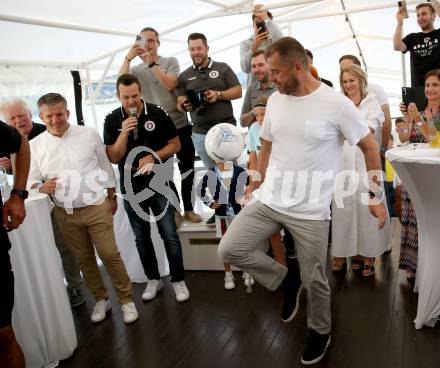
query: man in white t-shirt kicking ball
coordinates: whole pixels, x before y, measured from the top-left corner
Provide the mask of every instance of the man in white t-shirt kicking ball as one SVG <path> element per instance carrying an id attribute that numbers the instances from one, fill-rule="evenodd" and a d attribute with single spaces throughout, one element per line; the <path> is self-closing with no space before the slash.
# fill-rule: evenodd
<path id="1" fill-rule="evenodd" d="M 257 170 L 261 176 L 260 181 L 251 180 L 255 190 L 253 203 L 248 203 L 232 223 L 220 243 L 219 254 L 223 261 L 239 267 L 253 276 L 257 281 L 270 290 L 275 290 L 282 284 L 284 295 L 282 319 L 287 322 L 294 318 L 298 310 L 298 295 L 302 289 L 295 273 L 265 254 L 265 239 L 285 226 L 293 236 L 296 244 L 303 288 L 307 289 L 308 315 L 307 321 L 309 333 L 300 361 L 305 365 L 315 364 L 322 359 L 330 342 L 331 317 L 330 310 L 330 288 L 325 273 L 330 213 L 329 209 L 333 194 L 336 175 L 339 171 L 344 138 L 352 145 L 357 144 L 364 154 L 367 168 L 380 175 L 379 148 L 365 123 L 350 100 L 314 78 L 310 72 L 305 51 L 302 45 L 292 37 L 284 37 L 270 46 L 266 51 L 272 79 L 279 89 L 269 98 L 261 134 L 262 145 Z M 386 218 L 385 208 L 381 200 L 384 194 L 377 191 L 377 176 L 370 179 L 370 192 L 364 194 L 371 213 L 378 218 L 379 229 L 383 226 Z"/>

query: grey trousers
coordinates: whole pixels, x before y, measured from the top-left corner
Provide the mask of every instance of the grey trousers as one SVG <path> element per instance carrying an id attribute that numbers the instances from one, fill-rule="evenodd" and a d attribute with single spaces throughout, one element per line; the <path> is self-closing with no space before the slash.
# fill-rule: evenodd
<path id="1" fill-rule="evenodd" d="M 60 255 L 62 265 L 67 283 L 67 288 L 71 290 L 79 288 L 82 286 L 82 278 L 80 273 L 80 269 L 76 258 L 70 249 L 65 243 L 61 233 L 54 215 L 54 211 L 52 209 L 51 214 L 52 227 L 54 235 L 55 243 Z"/>
<path id="2" fill-rule="evenodd" d="M 326 334 L 330 332 L 331 325 L 330 302 L 330 289 L 325 272 L 328 241 L 329 221 L 319 221 L 299 219 L 279 213 L 258 201 L 247 206 L 235 217 L 221 241 L 218 249 L 218 253 L 223 262 L 232 264 L 249 273 L 260 283 L 270 290 L 275 290 L 281 284 L 287 272 L 287 268 L 265 254 L 265 242 L 270 236 L 284 227 L 288 229 L 294 238 L 301 272 L 302 283 L 307 292 L 307 302 L 308 327 L 321 334 Z"/>

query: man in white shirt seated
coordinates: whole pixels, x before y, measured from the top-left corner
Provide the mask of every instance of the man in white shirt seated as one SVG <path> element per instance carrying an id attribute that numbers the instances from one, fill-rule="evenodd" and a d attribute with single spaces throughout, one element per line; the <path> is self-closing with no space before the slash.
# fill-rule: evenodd
<path id="1" fill-rule="evenodd" d="M 139 317 L 132 296 L 132 286 L 117 246 L 113 226 L 113 216 L 117 209 L 116 192 L 115 194 L 116 181 L 113 169 L 107 157 L 104 145 L 97 132 L 92 128 L 74 125 L 70 125 L 66 99 L 58 93 L 49 93 L 39 98 L 38 105 L 41 120 L 46 124 L 47 130 L 31 141 L 31 165 L 28 186 L 42 193 L 51 195 L 55 205 L 54 211 L 55 217 L 65 241 L 79 261 L 82 272 L 87 285 L 96 302 L 91 318 L 92 323 L 102 322 L 111 306 L 108 297 L 108 292 L 103 282 L 95 256 L 95 249 L 103 263 L 117 292 L 119 301 L 122 306 L 124 323 L 134 322 Z"/>

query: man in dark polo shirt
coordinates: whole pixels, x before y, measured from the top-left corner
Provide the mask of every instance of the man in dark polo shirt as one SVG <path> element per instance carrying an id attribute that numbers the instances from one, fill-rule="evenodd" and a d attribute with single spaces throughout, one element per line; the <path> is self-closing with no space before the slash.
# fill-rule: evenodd
<path id="1" fill-rule="evenodd" d="M 425 76 L 429 71 L 440 68 L 440 29 L 435 29 L 434 25 L 436 14 L 440 16 L 440 6 L 438 0 L 432 0 L 431 3 L 424 2 L 416 6 L 417 22 L 422 32 L 410 33 L 402 39 L 402 35 L 403 21 L 407 15 L 400 7 L 396 15 L 397 25 L 393 38 L 394 50 L 399 51 L 403 53 L 410 52 L 411 68 L 411 87 L 425 86 Z"/>
<path id="2" fill-rule="evenodd" d="M 200 33 L 193 33 L 188 36 L 188 49 L 193 62 L 193 65 L 181 73 L 178 80 L 178 91 L 177 108 L 183 112 L 190 112 L 191 120 L 193 124 L 192 137 L 195 149 L 199 155 L 207 169 L 214 167 L 215 163 L 208 155 L 205 148 L 205 137 L 210 128 L 220 123 L 230 123 L 235 125 L 236 121 L 233 115 L 233 111 L 231 100 L 237 99 L 241 97 L 242 93 L 241 87 L 237 77 L 230 67 L 225 63 L 213 61 L 208 55 L 209 48 L 206 37 Z M 193 105 L 196 100 L 200 102 L 200 105 Z"/>
<path id="3" fill-rule="evenodd" d="M 116 85 L 117 93 L 122 105 L 107 115 L 104 125 L 104 141 L 109 159 L 119 166 L 121 191 L 124 195 L 124 206 L 135 236 L 136 245 L 148 282 L 142 297 L 144 301 L 152 300 L 163 287 L 159 272 L 156 256 L 150 232 L 150 212 L 154 216 L 159 232 L 164 244 L 170 268 L 171 280 L 178 303 L 189 299 L 189 292 L 184 281 L 184 272 L 181 245 L 177 232 L 174 214 L 178 201 L 176 195 L 169 185 L 173 175 L 173 157 L 180 149 L 180 142 L 175 125 L 166 112 L 160 106 L 148 103 L 141 99 L 141 89 L 139 80 L 132 74 L 122 74 L 117 80 Z"/>
<path id="4" fill-rule="evenodd" d="M 257 120 L 252 110 L 258 99 L 262 96 L 268 97 L 277 90 L 276 85 L 269 79 L 269 68 L 263 50 L 258 50 L 252 54 L 251 65 L 252 74 L 256 81 L 250 84 L 246 91 L 240 117 L 240 122 L 242 127 L 247 127 Z"/>
<path id="5" fill-rule="evenodd" d="M 59 252 L 67 285 L 67 291 L 71 307 L 77 307 L 85 303 L 86 298 L 82 291 L 82 279 L 77 261 L 71 250 L 66 245 L 60 231 L 54 216 L 54 212 L 51 210 L 51 218 L 53 231 L 56 246 Z M 0 111 L 7 124 L 15 128 L 30 141 L 42 133 L 46 131 L 46 125 L 36 123 L 32 121 L 32 113 L 27 103 L 23 100 L 19 98 L 14 98 L 4 102 L 0 107 Z M 0 166 L 3 166 L 9 174 L 12 174 L 12 168 L 9 156 L 0 158 Z"/>
<path id="6" fill-rule="evenodd" d="M 191 137 L 191 125 L 189 125 L 186 113 L 177 110 L 176 106 L 177 98 L 175 90 L 177 86 L 177 80 L 180 73 L 180 69 L 177 58 L 171 57 L 164 57 L 158 54 L 158 50 L 160 45 L 159 34 L 154 28 L 146 27 L 141 30 L 140 34 L 145 37 L 146 43 L 144 48 L 136 42 L 130 49 L 125 58 L 119 71 L 119 75 L 129 73 L 135 75 L 141 83 L 142 97 L 148 102 L 159 105 L 165 109 L 170 116 L 176 126 L 181 144 L 181 149 L 176 155 L 179 161 L 178 166 L 182 177 L 181 184 L 181 190 L 184 209 L 184 219 L 194 223 L 202 222 L 201 217 L 193 211 L 193 206 L 194 198 L 193 193 L 195 149 Z M 137 56 L 143 62 L 134 66 L 131 63 Z"/>
<path id="7" fill-rule="evenodd" d="M 2 226 L 0 230 L 0 342 L 0 361 L 2 367 L 25 367 L 23 354 L 16 340 L 14 332 L 11 324 L 12 312 L 14 301 L 14 279 L 9 256 L 10 243 L 6 232 L 16 229 L 23 221 L 25 217 L 24 199 L 27 197 L 27 192 L 23 189 L 26 185 L 29 169 L 30 160 L 29 145 L 26 138 L 22 137 L 17 130 L 0 121 L 0 156 L 16 153 L 16 158 L 14 170 L 15 175 L 14 186 L 10 197 L 3 206 L 3 202 L 0 197 L 0 210 L 2 214 Z"/>

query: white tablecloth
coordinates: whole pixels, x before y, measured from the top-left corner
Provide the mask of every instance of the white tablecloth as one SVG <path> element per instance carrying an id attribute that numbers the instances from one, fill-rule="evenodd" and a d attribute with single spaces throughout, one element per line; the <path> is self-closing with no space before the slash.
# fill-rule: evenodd
<path id="1" fill-rule="evenodd" d="M 132 282 L 140 283 L 148 281 L 147 280 L 136 248 L 134 235 L 125 210 L 123 206 L 123 200 L 118 197 L 118 209 L 114 217 L 114 224 L 116 240 L 123 260 L 130 278 Z M 169 268 L 162 239 L 159 234 L 155 223 L 151 223 L 151 234 L 153 241 L 160 274 L 162 277 L 169 274 Z"/>
<path id="2" fill-rule="evenodd" d="M 415 328 L 420 329 L 423 325 L 434 326 L 440 313 L 440 195 L 440 149 L 434 149 L 425 144 L 411 144 L 411 145 L 394 149 L 387 152 L 386 156 L 392 164 L 406 188 L 409 194 L 415 210 L 418 224 L 418 257 L 417 274 L 415 286 L 415 291 L 419 293 L 417 315 L 415 321 Z"/>
<path id="3" fill-rule="evenodd" d="M 9 237 L 12 244 L 10 255 L 15 278 L 15 300 L 12 323 L 18 341 L 24 352 L 27 367 L 56 366 L 59 360 L 65 359 L 71 356 L 77 345 L 76 333 L 70 306 L 64 283 L 61 263 L 58 251 L 55 246 L 50 216 L 50 201 L 44 194 L 36 197 L 28 199 L 25 204 L 27 213 L 24 223 L 16 230 L 9 233 Z"/>

